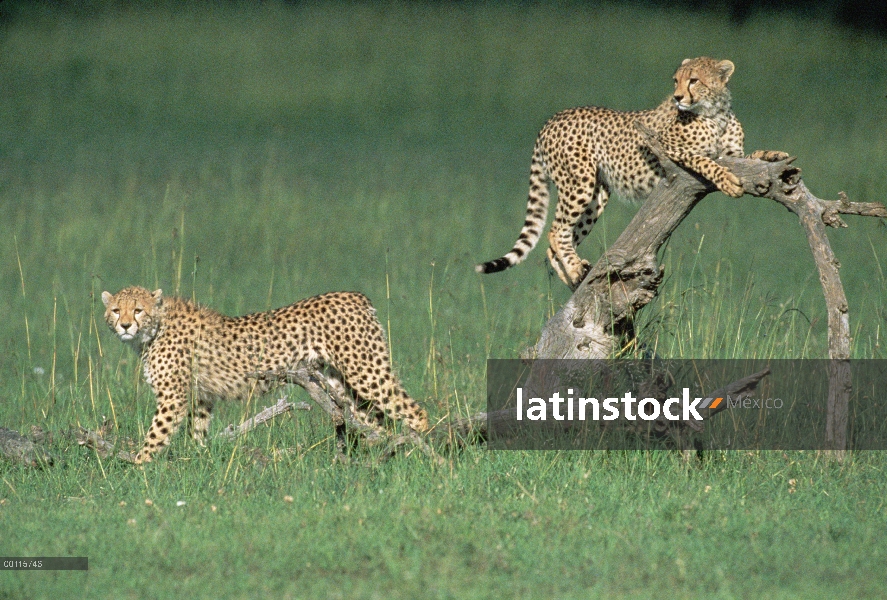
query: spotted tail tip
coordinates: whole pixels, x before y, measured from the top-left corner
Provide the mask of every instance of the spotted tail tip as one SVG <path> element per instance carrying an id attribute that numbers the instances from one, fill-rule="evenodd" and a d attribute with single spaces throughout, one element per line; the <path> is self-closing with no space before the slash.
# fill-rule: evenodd
<path id="1" fill-rule="evenodd" d="M 499 272 L 504 270 L 513 265 L 511 263 L 507 258 L 503 257 L 476 266 L 475 268 L 476 272 L 485 274 Z"/>

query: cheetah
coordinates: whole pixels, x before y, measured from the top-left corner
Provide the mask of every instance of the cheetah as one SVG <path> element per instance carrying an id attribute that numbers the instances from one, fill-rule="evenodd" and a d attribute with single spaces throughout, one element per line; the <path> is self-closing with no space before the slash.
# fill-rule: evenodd
<path id="1" fill-rule="evenodd" d="M 333 292 L 299 301 L 283 308 L 232 318 L 186 299 L 163 296 L 162 290 L 151 291 L 134 285 L 113 295 L 106 291 L 102 293 L 106 322 L 115 334 L 139 353 L 144 366 L 144 376 L 156 396 L 157 408 L 143 446 L 133 460 L 137 464 L 151 461 L 154 454 L 167 445 L 185 417 L 189 417 L 192 436 L 201 443 L 207 435 L 214 401 L 226 399 L 244 399 L 253 393 L 267 393 L 275 384 L 249 377 L 250 373 L 292 368 L 299 363 L 326 368 L 331 381 L 352 391 L 355 409 L 369 410 L 362 415 L 367 419 L 381 419 L 383 413 L 392 419 L 402 419 L 412 431 L 421 432 L 428 430 L 427 413 L 405 391 L 389 365 L 389 355 L 382 328 L 367 297 L 357 292 Z"/>
<path id="2" fill-rule="evenodd" d="M 732 197 L 741 197 L 744 192 L 739 178 L 712 159 L 724 156 L 743 157 L 744 132 L 731 107 L 731 95 L 726 85 L 734 70 L 732 61 L 702 57 L 684 60 L 674 75 L 674 93 L 653 110 L 625 112 L 596 107 L 573 108 L 558 113 L 546 123 L 537 137 L 531 163 L 530 185 L 524 226 L 512 250 L 500 258 L 478 265 L 475 269 L 480 273 L 498 272 L 519 264 L 536 245 L 545 224 L 549 201 L 548 181 L 553 181 L 558 191 L 556 211 L 548 236 L 548 257 L 553 269 L 564 283 L 575 290 L 590 270 L 589 262 L 578 257 L 576 250 L 605 209 L 611 190 L 628 200 L 645 199 L 664 176 L 664 170 L 634 124 L 638 121 L 654 131 L 669 159 L 710 180 L 719 190 Z M 756 151 L 750 157 L 771 161 L 783 160 L 789 155 L 778 151 Z"/>

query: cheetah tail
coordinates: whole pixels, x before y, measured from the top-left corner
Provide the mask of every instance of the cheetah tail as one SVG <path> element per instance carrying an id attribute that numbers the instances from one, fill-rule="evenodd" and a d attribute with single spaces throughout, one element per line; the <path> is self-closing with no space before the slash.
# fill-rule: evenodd
<path id="1" fill-rule="evenodd" d="M 511 251 L 499 258 L 476 266 L 476 272 L 481 273 L 492 273 L 501 271 L 521 263 L 538 242 L 546 220 L 549 201 L 548 176 L 541 150 L 538 145 L 534 149 L 531 165 L 530 182 L 525 222 L 520 234 Z"/>

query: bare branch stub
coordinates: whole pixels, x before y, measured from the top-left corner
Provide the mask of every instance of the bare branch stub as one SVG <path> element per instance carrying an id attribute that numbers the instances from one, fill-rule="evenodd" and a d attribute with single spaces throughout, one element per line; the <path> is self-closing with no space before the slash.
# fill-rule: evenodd
<path id="1" fill-rule="evenodd" d="M 344 435 L 344 428 L 346 424 L 372 443 L 378 441 L 380 436 L 378 431 L 357 420 L 353 413 L 351 400 L 344 395 L 344 391 L 335 386 L 323 373 L 303 365 L 299 365 L 292 369 L 284 371 L 275 371 L 255 373 L 250 375 L 260 379 L 282 381 L 300 386 L 307 391 L 311 397 L 331 418 L 338 434 Z"/>

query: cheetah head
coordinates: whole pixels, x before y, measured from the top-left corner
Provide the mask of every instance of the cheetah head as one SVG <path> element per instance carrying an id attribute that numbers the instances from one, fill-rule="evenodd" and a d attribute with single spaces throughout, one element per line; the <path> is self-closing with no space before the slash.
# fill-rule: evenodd
<path id="1" fill-rule="evenodd" d="M 679 111 L 692 113 L 707 116 L 729 107 L 730 96 L 726 86 L 734 70 L 734 64 L 728 60 L 719 61 L 705 57 L 691 59 L 685 59 L 675 73 L 674 78 L 675 87 L 673 97 L 676 106 Z"/>
<path id="2" fill-rule="evenodd" d="M 142 343 L 149 343 L 156 335 L 159 325 L 159 310 L 162 305 L 162 289 L 151 292 L 144 288 L 136 286 L 132 286 L 124 289 L 113 295 L 106 291 L 102 292 L 102 299 L 106 308 L 105 319 L 110 328 L 117 334 L 120 339 L 126 342 L 136 339 Z"/>

